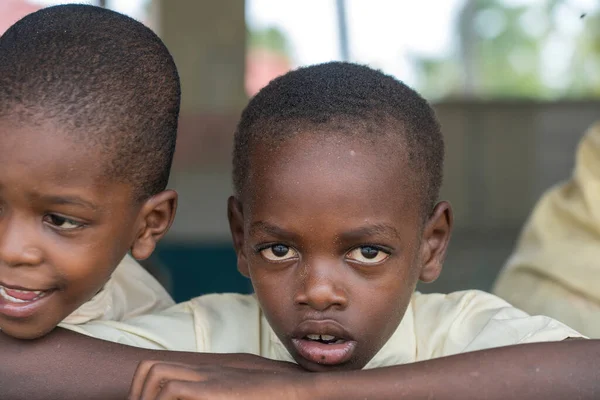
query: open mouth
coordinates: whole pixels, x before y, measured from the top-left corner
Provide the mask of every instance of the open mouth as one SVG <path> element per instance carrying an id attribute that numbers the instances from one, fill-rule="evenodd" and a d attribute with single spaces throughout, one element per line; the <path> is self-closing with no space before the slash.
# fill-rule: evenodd
<path id="1" fill-rule="evenodd" d="M 357 342 L 332 335 L 326 334 L 308 334 L 300 338 L 293 338 L 292 343 L 301 357 L 308 361 L 321 365 L 338 365 L 347 362 L 352 356 L 356 347 Z"/>
<path id="2" fill-rule="evenodd" d="M 34 290 L 29 290 L 13 289 L 5 287 L 0 285 L 0 297 L 8 301 L 15 303 L 27 303 L 36 301 L 48 295 L 52 291 Z"/>
<path id="3" fill-rule="evenodd" d="M 333 319 L 324 319 L 307 319 L 300 323 L 290 336 L 292 346 L 296 349 L 294 356 L 297 362 L 308 369 L 318 371 L 323 369 L 320 366 L 333 366 L 343 364 L 349 361 L 352 357 L 357 347 L 357 341 L 352 338 L 352 334 L 345 329 L 343 325 Z M 308 364 L 303 361 L 309 361 Z"/>
<path id="4" fill-rule="evenodd" d="M 346 342 L 346 340 L 330 335 L 310 334 L 305 336 L 303 339 L 306 340 L 314 341 L 325 344 L 341 344 L 345 342 Z"/>
<path id="5" fill-rule="evenodd" d="M 0 314 L 10 318 L 16 318 L 18 319 L 29 318 L 43 309 L 57 289 L 39 290 L 11 287 L 0 284 Z"/>

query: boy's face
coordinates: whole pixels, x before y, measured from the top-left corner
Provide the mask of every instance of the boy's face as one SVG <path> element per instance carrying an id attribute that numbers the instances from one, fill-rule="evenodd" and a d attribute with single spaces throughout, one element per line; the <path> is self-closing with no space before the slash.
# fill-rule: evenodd
<path id="1" fill-rule="evenodd" d="M 357 369 L 364 367 L 392 335 L 402 319 L 418 280 L 431 281 L 438 277 L 450 234 L 451 214 L 448 203 L 440 202 L 427 222 L 423 220 L 422 195 L 403 153 L 388 150 L 392 145 L 383 138 L 372 143 L 345 138 L 327 138 L 313 134 L 301 134 L 276 145 L 259 144 L 255 147 L 251 170 L 241 205 L 233 197 L 229 203 L 229 214 L 234 241 L 238 252 L 238 266 L 241 272 L 251 278 L 257 297 L 272 328 L 297 362 L 308 370 Z"/>
<path id="2" fill-rule="evenodd" d="M 145 227 L 144 212 L 147 203 L 138 204 L 133 199 L 130 185 L 112 182 L 103 176 L 105 161 L 94 149 L 74 141 L 50 124 L 39 126 L 13 123 L 5 120 L 0 121 L 0 329 L 9 335 L 21 338 L 36 338 L 48 332 L 67 316 L 99 291 L 128 250 L 137 244 Z M 147 251 L 139 251 L 140 255 L 147 256 Z"/>

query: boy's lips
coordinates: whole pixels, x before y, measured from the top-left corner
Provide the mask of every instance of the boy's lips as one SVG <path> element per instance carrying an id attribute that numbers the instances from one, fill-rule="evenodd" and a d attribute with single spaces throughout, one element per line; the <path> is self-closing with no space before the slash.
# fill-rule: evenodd
<path id="1" fill-rule="evenodd" d="M 357 342 L 351 338 L 350 334 L 338 323 L 332 320 L 309 320 L 300 324 L 292 335 L 292 343 L 300 356 L 311 362 L 323 365 L 337 365 L 345 362 L 349 360 L 354 352 Z"/>
<path id="2" fill-rule="evenodd" d="M 26 318 L 31 316 L 41 308 L 48 300 L 55 291 L 55 289 L 42 290 L 38 289 L 29 289 L 17 286 L 13 286 L 5 285 L 0 283 L 0 314 L 10 317 L 17 318 Z"/>

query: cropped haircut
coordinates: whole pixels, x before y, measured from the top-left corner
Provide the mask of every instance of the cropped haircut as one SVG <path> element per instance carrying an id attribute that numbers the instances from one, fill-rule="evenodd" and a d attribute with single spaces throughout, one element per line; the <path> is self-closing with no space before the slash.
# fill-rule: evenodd
<path id="1" fill-rule="evenodd" d="M 167 185 L 175 147 L 181 94 L 179 77 L 173 58 L 159 37 L 149 28 L 129 17 L 103 8 L 86 5 L 62 5 L 46 8 L 28 15 L 9 28 L 0 38 L 0 118 L 33 124 L 51 123 L 88 149 L 102 152 L 106 177 L 133 185 L 134 196 L 140 201 L 162 191 Z"/>
<path id="2" fill-rule="evenodd" d="M 252 151 L 257 143 L 275 143 L 291 137 L 299 132 L 318 131 L 323 134 L 340 135 L 372 141 L 380 137 L 392 138 L 392 150 L 404 151 L 422 193 L 425 212 L 430 213 L 437 200 L 443 176 L 444 144 L 440 126 L 432 108 L 417 92 L 393 77 L 366 66 L 342 62 L 331 62 L 297 69 L 273 80 L 252 99 L 243 112 L 235 134 L 233 157 L 233 179 L 236 195 L 242 197 L 251 166 Z"/>

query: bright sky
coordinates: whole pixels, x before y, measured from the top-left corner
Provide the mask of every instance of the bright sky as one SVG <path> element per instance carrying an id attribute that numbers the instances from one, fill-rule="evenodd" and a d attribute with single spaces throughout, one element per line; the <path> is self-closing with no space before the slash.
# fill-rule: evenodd
<path id="1" fill-rule="evenodd" d="M 415 73 L 410 55 L 444 56 L 456 48 L 454 28 L 457 15 L 466 0 L 346 0 L 348 32 L 351 61 L 370 64 L 396 76 L 410 85 L 415 85 Z M 272 26 L 281 30 L 291 42 L 294 61 L 298 66 L 340 59 L 339 42 L 335 0 L 246 0 L 246 18 L 249 26 L 259 28 Z M 599 0 L 571 0 L 559 14 L 565 16 L 560 30 L 576 35 L 581 26 L 578 15 L 598 6 Z M 557 62 L 556 54 L 566 54 L 569 43 L 552 43 L 545 52 L 545 73 L 553 82 L 557 76 L 565 73 L 566 64 Z M 107 0 L 109 7 L 138 19 L 143 19 L 142 9 L 147 0 Z M 33 0 L 44 5 L 74 2 L 83 2 L 97 4 L 97 0 Z M 506 5 L 530 5 L 543 3 L 550 0 L 503 0 Z"/>
<path id="2" fill-rule="evenodd" d="M 409 83 L 413 80 L 414 76 L 409 59 L 410 52 L 434 55 L 443 54 L 453 47 L 451 29 L 456 12 L 464 0 L 347 0 L 347 10 L 348 30 L 352 61 L 368 63 L 396 75 Z M 340 58 L 338 31 L 335 4 L 335 0 L 246 0 L 247 21 L 250 26 L 256 27 L 275 26 L 285 33 L 291 42 L 294 53 L 294 61 L 299 65 L 313 64 Z M 108 7 L 140 19 L 140 13 L 145 0 L 108 0 Z M 33 0 L 39 3 L 47 5 L 73 2 L 75 0 Z M 84 0 L 79 2 L 97 4 L 96 0 Z"/>
<path id="3" fill-rule="evenodd" d="M 457 35 L 453 29 L 457 17 L 466 0 L 346 0 L 348 31 L 351 61 L 370 64 L 396 76 L 410 85 L 415 85 L 415 73 L 410 55 L 445 56 L 455 49 Z M 285 33 L 292 43 L 295 63 L 301 65 L 323 62 L 341 58 L 335 4 L 335 0 L 246 0 L 247 22 L 252 27 L 276 27 Z M 557 11 L 560 16 L 557 34 L 544 50 L 544 78 L 551 82 L 561 82 L 568 72 L 569 55 L 572 50 L 573 38 L 579 34 L 583 26 L 579 16 L 598 7 L 600 0 L 570 0 Z M 502 0 L 508 6 L 541 5 L 551 0 Z M 537 16 L 532 20 L 524 21 L 526 25 L 535 28 L 540 23 Z"/>
<path id="4" fill-rule="evenodd" d="M 134 18 L 142 19 L 141 11 L 147 0 L 107 0 L 107 6 L 112 9 L 128 15 Z M 45 5 L 52 5 L 72 3 L 98 4 L 98 0 L 30 0 L 33 2 Z"/>
<path id="5" fill-rule="evenodd" d="M 410 54 L 443 55 L 452 49 L 454 36 L 452 32 L 453 21 L 464 0 L 347 0 L 347 21 L 351 61 L 371 64 L 410 83 L 414 78 L 410 60 Z M 274 26 L 283 31 L 292 43 L 295 62 L 299 65 L 312 64 L 341 58 L 335 4 L 335 0 L 305 0 L 301 1 L 283 0 L 246 0 L 247 23 L 253 27 L 263 27 Z"/>

